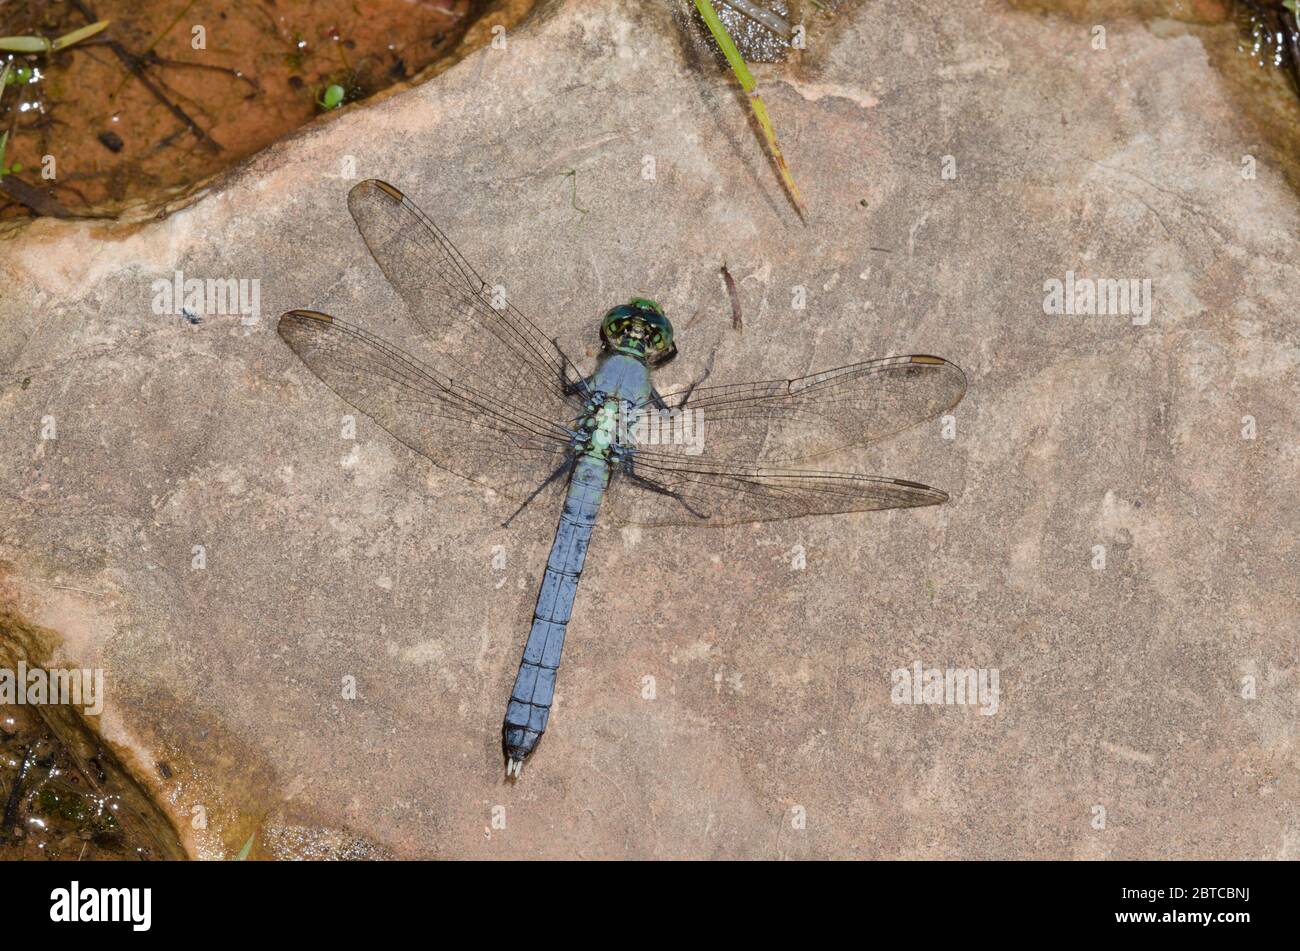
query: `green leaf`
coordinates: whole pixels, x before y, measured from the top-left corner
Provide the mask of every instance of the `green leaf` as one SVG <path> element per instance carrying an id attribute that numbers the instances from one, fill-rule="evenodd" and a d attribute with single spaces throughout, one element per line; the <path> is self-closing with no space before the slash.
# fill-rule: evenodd
<path id="1" fill-rule="evenodd" d="M 63 49 L 82 41 L 102 31 L 109 25 L 110 21 L 101 20 L 73 31 L 53 41 L 52 46 L 54 50 Z"/>
<path id="2" fill-rule="evenodd" d="M 109 25 L 110 21 L 101 20 L 73 31 L 52 41 L 43 36 L 18 36 L 0 37 L 0 50 L 32 54 L 45 54 L 66 48 L 84 40 L 102 31 Z"/>
<path id="3" fill-rule="evenodd" d="M 11 36 L 7 37 L 0 37 L 0 50 L 23 53 L 46 53 L 52 50 L 53 46 L 50 40 L 43 37 L 33 36 Z"/>
<path id="4" fill-rule="evenodd" d="M 109 24 L 106 18 L 99 21 L 72 31 L 55 40 L 46 39 L 42 36 L 0 36 L 0 49 L 6 49 L 13 53 L 51 53 L 59 49 L 65 49 L 76 43 L 81 43 L 83 39 L 89 39 Z"/>
<path id="5" fill-rule="evenodd" d="M 329 110 L 337 108 L 341 105 L 345 97 L 345 90 L 341 85 L 333 84 L 326 88 L 318 104 L 322 109 Z"/>
<path id="6" fill-rule="evenodd" d="M 247 839 L 237 856 L 236 861 L 246 861 L 254 843 L 255 833 Z"/>

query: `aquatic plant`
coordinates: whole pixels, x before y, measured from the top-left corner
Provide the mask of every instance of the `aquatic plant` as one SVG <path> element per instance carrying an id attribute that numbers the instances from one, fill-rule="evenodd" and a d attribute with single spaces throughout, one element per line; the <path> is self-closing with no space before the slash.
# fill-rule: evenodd
<path id="1" fill-rule="evenodd" d="M 79 28 L 52 40 L 46 37 L 33 35 L 0 37 L 0 50 L 29 54 L 46 54 L 67 48 L 97 34 L 106 28 L 110 21 L 102 20 Z"/>
<path id="2" fill-rule="evenodd" d="M 343 104 L 346 93 L 344 87 L 338 84 L 331 84 L 324 89 L 321 95 L 317 100 L 317 105 L 323 110 L 331 110 L 339 108 Z"/>

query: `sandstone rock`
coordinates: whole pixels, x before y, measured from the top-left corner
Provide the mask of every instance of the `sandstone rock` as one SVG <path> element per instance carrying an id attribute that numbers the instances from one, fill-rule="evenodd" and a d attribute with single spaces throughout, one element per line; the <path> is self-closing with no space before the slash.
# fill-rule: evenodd
<path id="1" fill-rule="evenodd" d="M 147 776 L 199 856 L 229 855 L 273 816 L 274 851 L 412 856 L 859 857 L 1296 857 L 1297 347 L 1296 201 L 1274 161 L 1258 150 L 1195 35 L 1117 22 L 1103 54 L 1089 49 L 1087 29 L 995 7 L 870 5 L 813 39 L 802 67 L 759 76 L 811 216 L 800 226 L 726 77 L 689 69 L 658 6 L 569 4 L 427 84 L 308 130 L 258 156 L 190 208 L 136 229 L 36 221 L 2 255 L 0 537 L 8 599 L 24 616 L 65 636 L 58 657 L 107 671 L 106 735 L 174 774 Z M 354 442 L 339 438 L 348 408 L 308 373 L 274 333 L 275 316 L 294 306 L 329 311 L 415 349 L 412 327 L 356 234 L 343 202 L 349 186 L 373 176 L 404 189 L 572 355 L 590 366 L 602 310 L 639 292 L 657 297 L 677 324 L 682 357 L 666 371 L 669 385 L 692 379 L 716 349 L 713 379 L 766 379 L 891 353 L 937 352 L 964 366 L 972 382 L 949 440 L 935 423 L 840 464 L 944 487 L 954 498 L 943 508 L 724 529 L 597 533 L 576 607 L 551 730 L 518 786 L 504 785 L 498 732 L 557 513 L 532 510 L 506 531 L 508 506 L 431 467 L 362 418 Z M 891 703 L 891 672 L 915 664 L 999 669 L 999 712 Z M 1151 318 L 1044 314 L 1045 283 L 1067 277 L 1150 280 Z M 185 277 L 258 280 L 260 319 L 153 313 L 154 281 Z M 745 330 L 733 331 L 721 264 L 738 280 Z"/>

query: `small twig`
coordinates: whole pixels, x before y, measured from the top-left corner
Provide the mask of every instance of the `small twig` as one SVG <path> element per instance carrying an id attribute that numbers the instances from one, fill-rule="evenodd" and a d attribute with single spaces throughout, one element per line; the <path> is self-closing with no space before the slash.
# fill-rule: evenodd
<path id="1" fill-rule="evenodd" d="M 576 199 L 576 169 L 570 169 L 563 172 L 563 175 L 571 179 L 572 188 L 571 195 L 571 203 L 574 208 L 585 215 L 588 210 L 579 206 Z"/>
<path id="2" fill-rule="evenodd" d="M 16 201 L 43 216 L 58 218 L 70 218 L 75 217 L 62 204 L 49 196 L 43 191 L 24 182 L 11 173 L 0 179 L 0 190 Z"/>
<path id="3" fill-rule="evenodd" d="M 214 64 L 192 62 L 161 57 L 151 51 L 143 55 L 144 59 L 151 65 L 169 66 L 181 68 L 205 69 L 224 73 L 245 82 L 256 92 L 261 92 L 260 84 L 253 78 L 245 75 L 239 70 Z"/>
<path id="4" fill-rule="evenodd" d="M 157 45 L 189 11 L 194 4 L 195 0 L 191 0 L 153 40 L 141 55 L 141 58 L 149 56 Z M 132 75 L 132 71 L 127 71 L 123 76 L 118 85 L 109 96 L 110 101 L 114 99 Z"/>
<path id="5" fill-rule="evenodd" d="M 733 329 L 739 331 L 743 329 L 743 323 L 740 299 L 737 286 L 735 281 L 724 262 L 720 270 L 730 299 L 732 314 L 732 321 Z"/>
<path id="6" fill-rule="evenodd" d="M 106 596 L 104 592 L 99 592 L 68 585 L 50 585 L 51 588 L 55 589 L 76 591 L 98 597 L 102 597 Z"/>
<path id="7" fill-rule="evenodd" d="M 221 151 L 223 147 L 217 142 L 178 106 L 170 100 L 166 96 L 148 77 L 134 55 L 114 39 L 107 44 L 112 51 L 131 71 L 160 103 L 165 107 L 180 121 L 211 151 Z M 81 0 L 71 0 L 72 4 L 86 17 L 92 21 L 97 19 L 95 13 Z"/>
<path id="8" fill-rule="evenodd" d="M 726 5 L 784 38 L 789 39 L 793 36 L 793 28 L 788 20 L 771 10 L 749 0 L 720 0 Z"/>

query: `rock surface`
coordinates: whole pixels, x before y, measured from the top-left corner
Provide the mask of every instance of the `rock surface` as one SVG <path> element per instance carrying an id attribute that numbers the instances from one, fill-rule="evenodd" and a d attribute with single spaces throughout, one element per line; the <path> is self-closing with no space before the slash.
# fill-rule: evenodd
<path id="1" fill-rule="evenodd" d="M 106 669 L 105 734 L 132 752 L 198 857 L 230 856 L 256 830 L 261 855 L 756 857 L 1297 857 L 1298 380 L 1296 197 L 1241 123 L 1196 37 L 1135 22 L 1110 24 L 1106 51 L 1092 50 L 1086 27 L 988 5 L 873 4 L 816 37 L 800 70 L 759 76 L 811 214 L 803 228 L 786 201 L 726 76 L 691 70 L 657 5 L 568 5 L 423 86 L 315 126 L 259 155 L 191 208 L 137 229 L 38 222 L 4 248 L 0 332 L 4 596 L 28 619 L 64 637 L 56 661 Z M 330 311 L 415 348 L 409 321 L 351 225 L 345 192 L 365 177 L 385 178 L 404 190 L 582 364 L 595 358 L 598 315 L 636 292 L 658 297 L 676 323 L 683 356 L 665 372 L 670 386 L 693 378 L 716 348 L 714 381 L 792 376 L 874 355 L 932 351 L 963 365 L 971 382 L 950 440 L 936 421 L 844 465 L 944 487 L 954 498 L 942 508 L 721 529 L 597 532 L 574 615 L 551 730 L 517 786 L 504 783 L 498 731 L 557 513 L 533 511 L 503 530 L 509 506 L 429 466 L 364 418 L 342 439 L 346 407 L 275 336 L 275 316 L 294 306 Z M 998 711 L 891 703 L 891 672 L 914 664 L 998 669 Z M 1044 283 L 1067 275 L 1151 280 L 1152 317 L 1045 315 Z M 260 320 L 154 313 L 154 280 L 186 277 L 259 279 Z M 745 329 L 733 331 L 721 264 L 738 280 Z"/>

